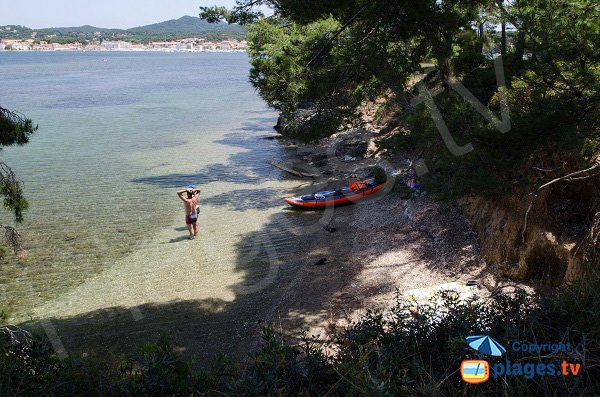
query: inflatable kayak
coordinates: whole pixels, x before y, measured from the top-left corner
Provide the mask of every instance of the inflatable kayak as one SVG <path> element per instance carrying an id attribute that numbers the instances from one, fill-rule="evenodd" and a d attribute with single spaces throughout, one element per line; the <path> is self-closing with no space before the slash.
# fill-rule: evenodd
<path id="1" fill-rule="evenodd" d="M 285 198 L 284 200 L 289 204 L 296 207 L 309 208 L 322 208 L 333 205 L 334 206 L 352 202 L 375 193 L 383 188 L 384 184 L 377 184 L 374 179 L 369 179 L 361 182 L 353 182 L 343 186 L 342 188 L 329 191 L 324 191 L 298 197 Z"/>

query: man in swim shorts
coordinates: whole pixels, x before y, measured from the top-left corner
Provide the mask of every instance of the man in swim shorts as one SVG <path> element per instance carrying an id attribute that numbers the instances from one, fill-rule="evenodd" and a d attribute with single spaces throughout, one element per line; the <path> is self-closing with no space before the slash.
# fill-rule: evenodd
<path id="1" fill-rule="evenodd" d="M 186 215 L 185 221 L 189 231 L 189 238 L 192 239 L 197 235 L 198 229 L 197 222 L 198 218 L 198 214 L 196 210 L 199 200 L 201 190 L 194 185 L 190 185 L 185 189 L 177 191 L 177 195 L 183 202 L 185 207 Z M 186 192 L 186 197 L 182 196 Z"/>

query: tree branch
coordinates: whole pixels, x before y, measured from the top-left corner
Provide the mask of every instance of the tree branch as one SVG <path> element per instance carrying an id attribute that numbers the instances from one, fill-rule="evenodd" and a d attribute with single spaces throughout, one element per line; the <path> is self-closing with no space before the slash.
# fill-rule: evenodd
<path id="1" fill-rule="evenodd" d="M 0 146 L 7 146 L 15 144 L 22 145 L 27 143 L 30 135 L 38 129 L 38 125 L 33 125 L 32 121 L 23 115 L 23 114 L 0 107 Z"/>
<path id="2" fill-rule="evenodd" d="M 342 25 L 335 33 L 325 44 L 311 60 L 306 64 L 305 69 L 308 69 L 328 48 L 332 45 L 336 38 L 354 22 L 366 9 L 364 6 L 360 8 L 358 12 Z"/>
<path id="3" fill-rule="evenodd" d="M 4 162 L 0 161 L 0 196 L 4 196 L 4 207 L 11 209 L 14 213 L 16 222 L 19 223 L 23 220 L 23 211 L 28 208 L 28 203 L 24 197 L 21 186 L 18 180 L 11 169 Z"/>
<path id="4" fill-rule="evenodd" d="M 584 170 L 577 171 L 558 178 L 552 180 L 544 184 L 539 187 L 532 193 L 531 194 L 539 192 L 542 189 L 550 185 L 559 181 L 567 179 L 580 174 L 588 172 L 597 168 L 600 166 L 600 163 L 597 163 L 591 167 Z"/>
<path id="5" fill-rule="evenodd" d="M 24 115 L 18 112 L 7 109 L 0 106 L 0 114 L 4 117 L 11 120 L 12 122 L 17 123 L 24 123 L 27 119 Z"/>

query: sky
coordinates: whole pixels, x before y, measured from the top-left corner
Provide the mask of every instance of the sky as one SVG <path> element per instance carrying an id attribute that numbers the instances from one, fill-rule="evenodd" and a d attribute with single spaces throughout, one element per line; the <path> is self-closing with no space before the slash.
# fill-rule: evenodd
<path id="1" fill-rule="evenodd" d="M 31 28 L 66 27 L 89 25 L 105 28 L 116 28 L 125 29 L 179 18 L 185 15 L 198 16 L 200 6 L 221 5 L 231 7 L 235 4 L 235 0 L 16 0 L 0 0 L 0 25 L 21 25 Z"/>

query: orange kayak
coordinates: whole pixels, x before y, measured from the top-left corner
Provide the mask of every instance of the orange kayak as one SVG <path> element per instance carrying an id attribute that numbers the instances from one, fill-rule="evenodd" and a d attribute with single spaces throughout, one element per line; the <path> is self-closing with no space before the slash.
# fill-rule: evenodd
<path id="1" fill-rule="evenodd" d="M 376 184 L 374 178 L 360 182 L 353 182 L 339 189 L 328 191 L 317 192 L 312 194 L 297 197 L 285 198 L 284 200 L 289 204 L 296 207 L 316 209 L 331 206 L 336 206 L 356 201 L 360 199 L 375 193 L 383 188 L 384 184 Z"/>

